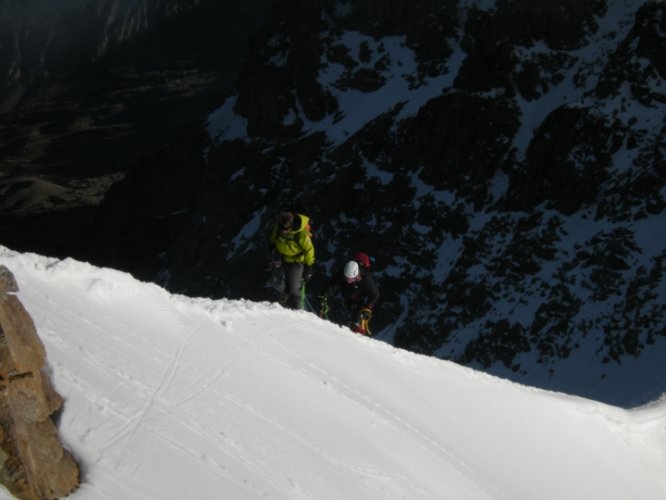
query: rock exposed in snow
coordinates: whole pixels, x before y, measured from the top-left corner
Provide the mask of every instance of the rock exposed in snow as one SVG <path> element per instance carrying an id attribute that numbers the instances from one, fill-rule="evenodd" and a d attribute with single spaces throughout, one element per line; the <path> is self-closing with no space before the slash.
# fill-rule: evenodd
<path id="1" fill-rule="evenodd" d="M 38 336 L 32 319 L 16 296 L 17 287 L 12 274 L 5 266 L 0 266 L 0 482 L 19 499 L 34 500 L 59 498 L 70 494 L 79 485 L 79 469 L 71 454 L 62 447 L 52 416 L 62 406 L 62 399 L 52 386 L 48 374 L 44 371 L 46 360 L 45 348 Z"/>

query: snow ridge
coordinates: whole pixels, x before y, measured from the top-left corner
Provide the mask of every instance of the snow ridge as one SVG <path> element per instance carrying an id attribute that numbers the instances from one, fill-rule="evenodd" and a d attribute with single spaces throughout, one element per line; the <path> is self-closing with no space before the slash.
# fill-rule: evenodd
<path id="1" fill-rule="evenodd" d="M 67 259 L 62 261 L 14 252 L 0 246 L 0 262 L 10 268 L 18 280 L 20 298 L 33 317 L 46 346 L 56 388 L 66 398 L 59 431 L 85 470 L 82 487 L 70 498 L 180 499 L 184 497 L 253 499 L 428 498 L 544 500 L 602 498 L 660 500 L 666 493 L 666 403 L 663 399 L 631 412 L 580 398 L 522 386 L 447 362 L 397 349 L 379 341 L 358 336 L 305 312 L 293 312 L 269 303 L 189 298 L 170 294 L 155 285 L 138 282 L 126 274 Z"/>

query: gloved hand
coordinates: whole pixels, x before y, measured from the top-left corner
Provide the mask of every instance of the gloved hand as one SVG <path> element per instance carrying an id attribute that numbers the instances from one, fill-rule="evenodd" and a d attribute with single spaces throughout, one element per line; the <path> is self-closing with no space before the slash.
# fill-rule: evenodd
<path id="1" fill-rule="evenodd" d="M 370 320 L 372 316 L 372 311 L 370 308 L 366 307 L 362 309 L 360 313 L 360 318 L 366 320 Z"/>
<path id="2" fill-rule="evenodd" d="M 308 265 L 304 266 L 303 279 L 304 281 L 308 281 L 312 276 L 313 272 L 312 266 L 306 266 Z"/>
<path id="3" fill-rule="evenodd" d="M 365 335 L 367 334 L 366 330 L 360 325 L 355 323 L 351 325 L 350 328 L 353 332 Z"/>
<path id="4" fill-rule="evenodd" d="M 273 257 L 269 262 L 267 268 L 270 271 L 276 271 L 281 268 L 282 264 L 282 262 L 281 258 L 275 257 Z"/>

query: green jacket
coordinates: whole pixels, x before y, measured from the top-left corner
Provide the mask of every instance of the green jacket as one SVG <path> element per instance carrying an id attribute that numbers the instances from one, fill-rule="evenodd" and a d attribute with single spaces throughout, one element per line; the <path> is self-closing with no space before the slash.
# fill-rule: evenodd
<path id="1" fill-rule="evenodd" d="M 303 263 L 308 266 L 313 265 L 315 260 L 315 253 L 309 230 L 309 218 L 301 214 L 296 214 L 296 217 L 300 218 L 300 223 L 299 227 L 284 234 L 280 231 L 277 225 L 274 225 L 270 240 L 280 254 L 282 255 L 285 262 Z"/>

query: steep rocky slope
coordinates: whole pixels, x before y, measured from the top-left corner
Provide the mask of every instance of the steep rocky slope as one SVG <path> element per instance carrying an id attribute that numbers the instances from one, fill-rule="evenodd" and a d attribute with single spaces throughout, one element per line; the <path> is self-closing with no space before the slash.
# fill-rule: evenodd
<path id="1" fill-rule="evenodd" d="M 666 343 L 665 212 L 666 182 L 666 7 L 663 2 L 559 1 L 364 1 L 278 1 L 270 23 L 256 40 L 237 87 L 209 117 L 204 128 L 141 163 L 113 188 L 98 212 L 85 255 L 96 263 L 114 266 L 187 294 L 265 299 L 266 236 L 275 213 L 285 207 L 303 208 L 314 218 L 319 267 L 311 287 L 314 296 L 330 271 L 353 251 L 361 248 L 374 255 L 383 298 L 373 321 L 382 339 L 419 352 L 440 356 L 533 383 L 613 400 L 613 394 L 595 394 L 595 381 L 622 372 L 649 371 L 648 357 L 664 351 Z M 640 403 L 666 390 L 663 380 L 635 388 L 636 398 L 621 404 Z"/>

